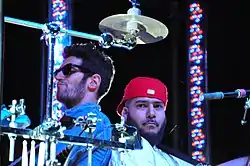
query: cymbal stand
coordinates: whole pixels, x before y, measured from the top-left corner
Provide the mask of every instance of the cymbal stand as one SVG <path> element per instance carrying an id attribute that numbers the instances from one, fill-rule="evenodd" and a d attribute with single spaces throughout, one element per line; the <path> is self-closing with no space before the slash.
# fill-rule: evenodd
<path id="1" fill-rule="evenodd" d="M 247 112 L 250 107 L 250 99 L 248 98 L 247 97 L 244 107 L 244 111 L 245 109 L 243 117 L 241 121 L 241 125 L 245 125 L 247 122 L 246 118 Z"/>
<path id="2" fill-rule="evenodd" d="M 59 31 L 64 34 L 76 37 L 83 38 L 91 40 L 98 41 L 99 45 L 104 48 L 110 48 L 111 46 L 115 47 L 124 48 L 130 50 L 132 50 L 136 45 L 135 41 L 129 41 L 126 39 L 116 39 L 112 34 L 107 32 L 103 33 L 99 36 L 81 32 L 74 31 L 72 30 L 68 30 L 60 28 Z M 27 21 L 9 17 L 4 16 L 4 22 L 14 24 L 32 28 L 37 29 L 43 30 L 44 29 L 44 25 L 38 23 Z M 46 25 L 48 24 L 44 24 Z"/>
<path id="3" fill-rule="evenodd" d="M 46 100 L 46 119 L 53 118 L 52 104 L 53 90 L 54 81 L 53 83 L 54 77 L 54 53 L 55 53 L 54 49 L 56 41 L 56 40 L 59 36 L 58 35 L 60 31 L 60 27 L 58 24 L 51 22 L 52 23 L 45 24 L 42 30 L 43 30 L 43 34 L 41 38 L 41 40 L 45 40 L 46 45 L 49 47 L 49 53 L 47 61 L 48 68 L 47 69 L 47 77 Z M 45 143 L 47 148 L 46 149 L 46 165 L 56 165 L 56 147 L 55 138 L 53 137 L 49 137 L 49 138 Z"/>
<path id="4" fill-rule="evenodd" d="M 51 114 L 53 113 L 52 108 L 53 87 L 54 83 L 53 84 L 54 76 L 54 52 L 55 54 L 54 49 L 56 41 L 56 40 L 59 36 L 60 28 L 58 24 L 51 22 L 52 23 L 45 24 L 43 28 L 43 34 L 41 38 L 41 40 L 45 40 L 46 45 L 49 47 L 49 53 L 47 61 L 48 68 L 47 69 L 47 84 L 46 105 L 47 103 L 46 110 L 46 120 L 47 118 L 51 118 L 55 117 Z"/>
<path id="5" fill-rule="evenodd" d="M 136 39 L 137 34 L 139 31 L 137 22 L 134 22 L 136 21 L 132 19 L 132 20 L 127 22 L 127 29 L 130 35 L 135 37 Z M 134 15 L 141 15 L 141 10 L 138 8 L 136 7 L 141 5 L 135 0 L 129 0 L 132 4 L 132 8 L 128 9 L 127 14 Z"/>

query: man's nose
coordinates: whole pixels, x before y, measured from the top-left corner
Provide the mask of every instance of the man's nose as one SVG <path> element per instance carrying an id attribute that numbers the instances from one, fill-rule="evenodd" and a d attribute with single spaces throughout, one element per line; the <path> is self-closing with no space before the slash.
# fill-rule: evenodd
<path id="1" fill-rule="evenodd" d="M 151 104 L 150 104 L 148 108 L 147 115 L 148 118 L 155 118 L 156 117 L 155 110 L 154 106 Z"/>
<path id="2" fill-rule="evenodd" d="M 60 71 L 54 75 L 55 79 L 58 80 L 62 80 L 64 77 L 64 75 L 62 71 Z"/>

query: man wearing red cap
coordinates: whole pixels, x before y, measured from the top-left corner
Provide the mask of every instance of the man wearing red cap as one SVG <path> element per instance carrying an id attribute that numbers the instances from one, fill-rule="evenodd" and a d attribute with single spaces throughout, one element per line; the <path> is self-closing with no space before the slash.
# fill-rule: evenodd
<path id="1" fill-rule="evenodd" d="M 141 138 L 142 149 L 138 150 L 128 150 L 123 153 L 123 157 L 121 159 L 120 153 L 115 151 L 112 152 L 112 156 L 109 165 L 114 166 L 123 164 L 124 165 L 138 165 L 147 166 L 158 165 L 163 166 L 172 165 L 174 166 L 179 165 L 186 166 L 193 165 L 172 155 L 166 153 L 156 147 L 161 142 L 163 137 L 166 124 L 166 120 L 165 111 L 167 106 L 168 100 L 168 94 L 167 87 L 159 80 L 154 78 L 146 77 L 136 77 L 129 82 L 125 89 L 123 98 L 119 105 L 118 104 L 117 113 L 118 115 L 124 118 L 126 124 L 131 126 L 135 126 L 138 130 Z"/>
<path id="2" fill-rule="evenodd" d="M 164 130 L 166 125 L 166 121 L 165 112 L 168 100 L 168 96 L 167 87 L 160 81 L 156 79 L 147 77 L 138 77 L 133 79 L 132 79 L 126 87 L 124 93 L 123 99 L 118 106 L 117 111 L 117 115 L 125 117 L 126 124 L 134 126 L 138 128 L 140 134 L 152 145 L 156 145 L 160 143 L 164 134 Z"/>

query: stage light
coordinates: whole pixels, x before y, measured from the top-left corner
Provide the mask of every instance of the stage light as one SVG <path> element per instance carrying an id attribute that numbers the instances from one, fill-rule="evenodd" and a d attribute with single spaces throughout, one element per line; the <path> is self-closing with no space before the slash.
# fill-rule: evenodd
<path id="1" fill-rule="evenodd" d="M 190 12 L 189 19 L 190 24 L 189 27 L 189 68 L 189 105 L 190 139 L 191 140 L 190 145 L 192 158 L 199 161 L 206 162 L 206 158 L 205 153 L 206 147 L 205 122 L 206 124 L 205 117 L 204 102 L 200 101 L 199 96 L 205 92 L 206 86 L 205 77 L 206 79 L 205 70 L 205 61 L 206 61 L 204 53 L 205 49 L 203 44 L 204 36 L 201 24 L 204 18 L 203 10 L 201 9 L 201 5 L 198 3 L 192 3 L 189 7 L 189 14 Z"/>

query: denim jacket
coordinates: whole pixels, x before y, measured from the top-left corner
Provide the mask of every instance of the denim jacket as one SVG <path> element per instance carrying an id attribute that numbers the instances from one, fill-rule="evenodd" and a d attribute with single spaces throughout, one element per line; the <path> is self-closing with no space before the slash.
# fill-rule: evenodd
<path id="1" fill-rule="evenodd" d="M 110 140 L 111 136 L 111 127 L 110 129 L 111 124 L 109 119 L 108 118 L 105 114 L 101 112 L 101 107 L 98 105 L 94 103 L 88 103 L 86 104 L 80 105 L 65 111 L 65 115 L 71 117 L 76 118 L 80 116 L 87 116 L 87 114 L 91 112 L 97 115 L 96 117 L 102 121 L 98 122 L 97 122 L 95 131 L 93 133 L 93 138 L 95 139 Z M 88 164 L 88 152 L 86 147 L 74 145 L 64 165 L 71 166 L 69 165 L 76 166 L 83 166 Z M 111 150 L 106 148 L 94 148 L 92 152 L 92 165 L 95 166 L 103 166 L 108 165 L 109 160 L 111 156 Z M 83 131 L 81 135 L 80 134 L 82 130 L 80 126 L 76 126 L 72 128 L 64 131 L 64 134 L 69 135 L 76 136 L 87 137 L 88 133 Z M 58 143 L 57 146 L 57 153 L 58 153 L 68 146 L 66 144 Z"/>

